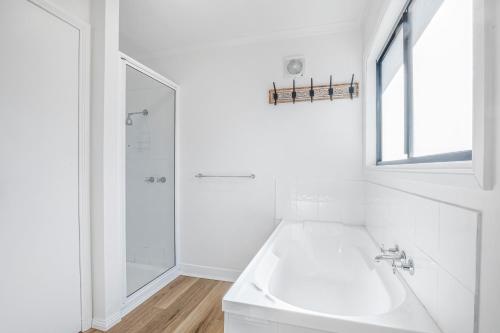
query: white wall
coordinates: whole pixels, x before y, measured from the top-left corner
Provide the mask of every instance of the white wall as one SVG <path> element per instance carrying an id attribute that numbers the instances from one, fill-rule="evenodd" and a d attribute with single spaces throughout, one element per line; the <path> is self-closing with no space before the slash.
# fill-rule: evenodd
<path id="1" fill-rule="evenodd" d="M 246 45 L 238 45 L 199 50 L 189 53 L 154 59 L 141 59 L 148 65 L 181 85 L 179 118 L 181 143 L 181 199 L 180 219 L 181 229 L 181 259 L 185 269 L 192 271 L 204 270 L 204 266 L 221 269 L 211 271 L 227 277 L 234 277 L 237 272 L 243 269 L 265 240 L 274 227 L 276 177 L 292 178 L 296 176 L 319 179 L 361 179 L 361 100 L 324 101 L 274 106 L 268 104 L 267 93 L 275 80 L 278 87 L 291 86 L 291 80 L 284 79 L 282 57 L 300 54 L 306 55 L 308 75 L 313 76 L 317 84 L 327 83 L 332 73 L 336 82 L 347 82 L 352 74 L 361 75 L 361 45 L 359 32 L 346 32 L 341 34 Z M 198 172 L 220 174 L 256 174 L 256 180 L 200 180 L 193 177 Z M 301 79 L 297 85 L 307 84 L 307 79 Z"/>
<path id="2" fill-rule="evenodd" d="M 481 246 L 480 290 L 479 303 L 479 333 L 493 333 L 498 332 L 500 325 L 500 318 L 497 313 L 500 306 L 500 263 L 498 259 L 500 231 L 500 190 L 497 185 L 492 191 L 481 190 L 472 174 L 455 174 L 455 175 L 389 171 L 384 172 L 367 169 L 365 175 L 368 182 L 390 187 L 397 190 L 401 190 L 431 199 L 480 211 L 482 215 L 480 240 Z M 500 37 L 497 31 L 500 20 L 499 6 L 493 1 L 487 1 L 489 19 L 488 30 L 492 39 L 487 45 L 495 45 L 496 49 L 489 50 L 498 55 L 500 44 Z M 496 180 L 500 175 L 500 139 L 498 135 L 494 138 L 495 144 L 495 170 Z M 500 97 L 496 94 L 494 108 L 494 117 L 487 120 L 494 123 L 496 133 L 500 128 L 500 119 L 497 115 L 500 104 Z M 378 19 L 371 18 L 372 25 L 366 27 L 365 45 L 369 46 L 370 35 L 375 29 Z M 500 77 L 499 67 L 497 63 L 489 63 L 490 70 L 495 72 L 495 88 L 491 91 L 498 91 L 498 81 Z M 381 198 L 383 194 L 379 187 L 378 194 Z M 368 136 L 372 129 L 367 128 Z M 371 144 L 369 136 L 366 143 Z M 368 102 L 371 96 L 366 96 Z M 402 219 L 401 223 L 408 222 Z M 364 54 L 367 55 L 368 48 Z M 377 196 L 376 192 L 371 194 Z M 490 56 L 495 59 L 494 55 Z"/>
<path id="3" fill-rule="evenodd" d="M 68 13 L 77 17 L 85 22 L 90 23 L 90 0 L 48 0 L 59 7 Z"/>
<path id="4" fill-rule="evenodd" d="M 118 51 L 119 35 L 119 0 L 91 0 L 92 47 L 91 132 L 91 204 L 92 240 L 93 327 L 104 330 L 108 329 L 121 319 L 121 310 L 125 295 L 124 277 L 125 273 L 124 241 L 123 232 L 124 225 L 119 204 L 119 200 L 124 190 L 118 175 L 120 174 L 118 138 L 120 138 L 119 121 L 122 120 L 119 99 L 119 55 Z"/>

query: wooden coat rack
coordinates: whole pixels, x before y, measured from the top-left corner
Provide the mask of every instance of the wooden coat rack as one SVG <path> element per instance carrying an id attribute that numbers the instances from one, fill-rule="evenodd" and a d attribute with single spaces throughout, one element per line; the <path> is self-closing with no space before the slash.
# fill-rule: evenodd
<path id="1" fill-rule="evenodd" d="M 359 98 L 359 83 L 354 81 L 354 74 L 351 83 L 332 84 L 331 77 L 329 85 L 324 85 L 314 86 L 312 79 L 311 80 L 311 85 L 307 86 L 295 87 L 295 80 L 293 84 L 294 86 L 290 88 L 284 88 L 278 89 L 274 88 L 269 90 L 268 97 L 269 104 L 276 104 L 302 102 L 311 102 L 319 100 L 329 100 L 348 99 Z"/>

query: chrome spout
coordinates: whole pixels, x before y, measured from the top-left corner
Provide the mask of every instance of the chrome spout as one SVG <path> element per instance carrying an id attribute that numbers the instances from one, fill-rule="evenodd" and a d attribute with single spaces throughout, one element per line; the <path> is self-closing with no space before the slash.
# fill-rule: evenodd
<path id="1" fill-rule="evenodd" d="M 394 259 L 392 255 L 388 255 L 382 254 L 383 255 L 378 255 L 374 258 L 376 262 L 379 262 L 383 260 L 389 260 L 393 261 Z"/>
<path id="2" fill-rule="evenodd" d="M 385 253 L 378 255 L 375 257 L 375 261 L 379 262 L 382 261 L 393 261 L 391 262 L 403 260 L 406 258 L 406 255 L 404 251 L 396 251 L 398 252 Z"/>

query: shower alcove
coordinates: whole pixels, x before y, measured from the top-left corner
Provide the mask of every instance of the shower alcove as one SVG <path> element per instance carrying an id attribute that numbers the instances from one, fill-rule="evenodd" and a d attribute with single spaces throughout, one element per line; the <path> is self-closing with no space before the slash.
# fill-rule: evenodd
<path id="1" fill-rule="evenodd" d="M 124 195 L 122 199 L 124 206 L 123 212 L 125 249 L 125 304 L 131 309 L 144 300 L 164 285 L 177 276 L 176 199 L 176 96 L 178 89 L 177 85 L 126 55 L 122 55 L 122 64 L 123 138 L 123 176 Z"/>

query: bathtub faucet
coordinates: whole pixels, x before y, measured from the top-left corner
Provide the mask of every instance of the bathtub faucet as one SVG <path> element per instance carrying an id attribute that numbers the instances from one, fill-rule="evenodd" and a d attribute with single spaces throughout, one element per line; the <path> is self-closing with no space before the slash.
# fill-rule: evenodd
<path id="1" fill-rule="evenodd" d="M 376 256 L 375 259 L 376 262 L 385 261 L 392 261 L 393 264 L 395 261 L 399 261 L 406 258 L 405 252 L 404 251 L 400 251 L 399 246 L 396 244 L 393 248 L 385 249 L 384 244 L 381 245 L 380 250 L 382 254 Z"/>
<path id="2" fill-rule="evenodd" d="M 407 257 L 405 251 L 400 251 L 398 246 L 396 245 L 394 248 L 386 250 L 382 246 L 381 250 L 382 254 L 376 256 L 375 259 L 376 262 L 385 261 L 390 261 L 393 271 L 394 275 L 398 269 L 409 272 L 412 276 L 414 273 L 414 263 L 412 259 Z"/>

